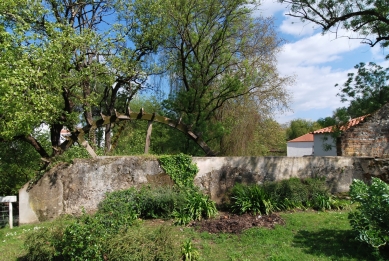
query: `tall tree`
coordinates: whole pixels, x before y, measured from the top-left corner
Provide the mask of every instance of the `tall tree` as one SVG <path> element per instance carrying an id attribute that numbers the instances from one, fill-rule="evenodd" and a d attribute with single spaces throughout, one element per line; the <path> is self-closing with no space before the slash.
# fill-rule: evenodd
<path id="1" fill-rule="evenodd" d="M 289 4 L 290 8 L 288 15 L 315 23 L 321 26 L 324 32 L 337 31 L 342 27 L 359 35 L 355 36 L 348 37 L 354 39 L 359 39 L 373 47 L 379 43 L 384 47 L 389 46 L 389 12 L 387 0 L 349 0 L 351 1 L 337 0 L 332 1 L 324 0 L 279 0 L 280 2 Z"/>
<path id="2" fill-rule="evenodd" d="M 389 68 L 384 69 L 383 67 L 371 62 L 368 65 L 361 63 L 355 66 L 357 70 L 357 74 L 349 72 L 347 81 L 340 88 L 340 93 L 338 93 L 342 102 L 350 102 L 347 108 L 347 112 L 351 118 L 362 116 L 376 111 L 389 101 Z M 335 86 L 339 86 L 337 83 Z"/>
<path id="3" fill-rule="evenodd" d="M 161 29 L 147 23 L 148 16 L 141 17 L 143 23 L 138 23 L 132 7 L 132 2 L 117 0 L 110 1 L 50 0 L 35 1 L 23 0 L 19 1 L 5 0 L 0 3 L 0 48 L 1 52 L 0 79 L 0 92 L 2 101 L 0 107 L 0 140 L 22 139 L 29 142 L 43 158 L 59 155 L 60 131 L 65 126 L 72 130 L 82 115 L 86 124 L 92 124 L 94 115 L 99 112 L 106 114 L 113 114 L 118 93 L 126 94 L 129 101 L 140 90 L 144 88 L 147 76 L 152 70 L 147 57 L 156 50 L 158 39 L 156 32 L 161 33 Z M 51 144 L 53 149 L 51 153 L 44 149 L 31 133 L 42 123 L 49 125 Z M 111 126 L 107 126 L 105 146 L 109 150 Z"/>
<path id="4" fill-rule="evenodd" d="M 280 77 L 277 73 L 275 55 L 279 50 L 282 42 L 277 36 L 271 19 L 257 18 L 252 18 L 252 9 L 248 8 L 249 1 L 241 0 L 219 0 L 177 1 L 170 0 L 166 1 L 139 1 L 148 6 L 158 6 L 158 13 L 153 14 L 168 30 L 168 34 L 162 48 L 161 60 L 165 63 L 171 86 L 170 98 L 163 103 L 173 118 L 181 118 L 184 123 L 191 126 L 196 133 L 202 133 L 204 139 L 207 143 L 220 139 L 225 131 L 223 123 L 216 118 L 219 110 L 229 102 L 231 107 L 238 98 L 248 95 L 258 102 L 266 100 L 269 107 L 286 106 L 288 94 L 284 88 L 290 79 Z"/>

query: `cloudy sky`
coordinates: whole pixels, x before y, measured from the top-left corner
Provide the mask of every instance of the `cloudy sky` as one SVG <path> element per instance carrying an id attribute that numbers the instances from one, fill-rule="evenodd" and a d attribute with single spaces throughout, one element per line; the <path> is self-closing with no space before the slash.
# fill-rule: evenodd
<path id="1" fill-rule="evenodd" d="M 359 40 L 350 40 L 346 37 L 340 36 L 350 35 L 351 32 L 339 31 L 337 35 L 329 33 L 322 36 L 320 28 L 311 23 L 302 23 L 298 18 L 294 18 L 285 15 L 288 11 L 288 7 L 279 3 L 275 0 L 264 0 L 259 11 L 265 16 L 274 16 L 277 29 L 281 37 L 287 41 L 278 57 L 278 67 L 281 75 L 295 75 L 295 84 L 289 87 L 293 97 L 291 103 L 291 111 L 284 114 L 276 115 L 276 119 L 281 123 L 285 123 L 291 120 L 299 118 L 314 120 L 332 115 L 332 111 L 338 108 L 347 105 L 340 102 L 340 98 L 336 96 L 340 89 L 334 86 L 337 82 L 341 86 L 347 79 L 347 73 L 355 71 L 353 67 L 360 62 L 368 62 L 372 61 L 382 65 L 389 66 L 389 62 L 382 59 L 389 52 L 378 47 L 372 48 L 364 44 L 361 44 Z"/>

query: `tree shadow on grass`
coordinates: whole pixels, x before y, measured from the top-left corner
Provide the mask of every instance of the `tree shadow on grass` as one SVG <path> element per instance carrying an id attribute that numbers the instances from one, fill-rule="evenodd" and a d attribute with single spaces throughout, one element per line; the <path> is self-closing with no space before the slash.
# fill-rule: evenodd
<path id="1" fill-rule="evenodd" d="M 377 257 L 369 246 L 355 239 L 355 233 L 351 230 L 343 230 L 321 229 L 321 230 L 312 232 L 303 230 L 297 232 L 293 240 L 294 246 L 304 249 L 303 251 L 312 255 L 329 257 L 333 260 L 347 260 L 352 258 L 359 260 L 377 260 Z M 389 260 L 389 255 L 386 253 L 381 253 L 383 260 Z"/>

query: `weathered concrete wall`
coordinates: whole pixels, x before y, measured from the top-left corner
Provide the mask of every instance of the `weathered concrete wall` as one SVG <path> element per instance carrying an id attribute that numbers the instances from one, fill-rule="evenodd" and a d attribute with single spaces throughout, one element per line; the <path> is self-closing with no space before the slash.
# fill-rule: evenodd
<path id="1" fill-rule="evenodd" d="M 72 165 L 61 164 L 45 174 L 36 185 L 27 191 L 28 184 L 19 191 L 20 223 L 29 223 L 51 219 L 63 214 L 69 214 L 80 215 L 83 207 L 87 212 L 94 212 L 97 208 L 98 204 L 104 197 L 107 192 L 125 189 L 133 186 L 137 186 L 147 183 L 153 185 L 173 184 L 170 177 L 164 173 L 157 159 L 141 157 L 101 157 L 97 159 L 76 159 Z M 293 177 L 305 178 L 312 177 L 325 176 L 331 192 L 347 192 L 353 179 L 362 179 L 374 176 L 388 177 L 388 163 L 378 162 L 370 158 L 338 157 L 209 157 L 200 158 L 192 158 L 199 168 L 199 172 L 195 179 L 195 183 L 216 202 L 221 203 L 226 191 L 237 182 L 259 184 L 265 181 L 273 181 L 287 179 Z"/>
<path id="2" fill-rule="evenodd" d="M 361 156 L 380 157 L 389 158 L 389 104 L 386 104 L 378 111 L 371 116 L 366 118 L 365 121 L 351 128 L 342 134 L 341 139 L 341 156 Z"/>

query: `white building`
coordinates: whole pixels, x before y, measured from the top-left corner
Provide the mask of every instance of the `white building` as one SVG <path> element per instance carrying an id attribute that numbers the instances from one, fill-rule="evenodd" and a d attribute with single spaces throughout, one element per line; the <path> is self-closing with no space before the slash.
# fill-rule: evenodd
<path id="1" fill-rule="evenodd" d="M 304 135 L 294 139 L 287 142 L 287 157 L 291 157 L 312 156 L 314 152 L 314 135 L 310 133 Z"/>

